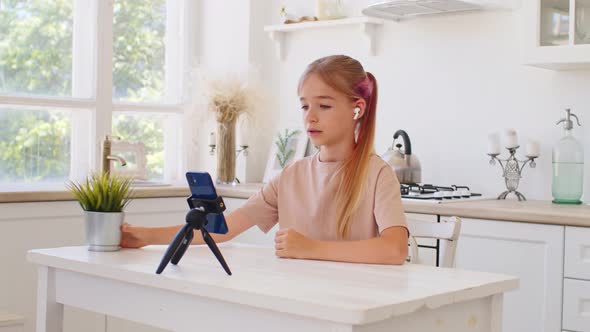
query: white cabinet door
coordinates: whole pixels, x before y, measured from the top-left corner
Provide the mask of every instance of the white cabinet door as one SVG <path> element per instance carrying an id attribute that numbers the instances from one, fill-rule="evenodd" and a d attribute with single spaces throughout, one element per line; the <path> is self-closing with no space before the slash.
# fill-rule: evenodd
<path id="1" fill-rule="evenodd" d="M 520 277 L 520 289 L 504 294 L 503 332 L 533 331 L 538 332 L 556 332 L 561 330 L 564 230 L 563 226 L 471 219 L 464 219 L 458 244 L 456 262 L 456 268 L 507 274 Z"/>
<path id="2" fill-rule="evenodd" d="M 568 278 L 582 279 L 590 281 L 590 227 L 575 227 L 567 226 L 565 232 L 565 267 L 564 276 Z"/>
<path id="3" fill-rule="evenodd" d="M 564 281 L 564 292 L 563 315 L 563 328 L 568 330 L 580 332 L 590 332 L 590 281 L 565 278 Z"/>
<path id="4" fill-rule="evenodd" d="M 586 0 L 527 0 L 522 2 L 524 13 L 524 63 L 530 65 L 547 69 L 558 70 L 586 69 L 590 68 L 590 23 L 588 19 L 590 12 L 590 2 Z"/>

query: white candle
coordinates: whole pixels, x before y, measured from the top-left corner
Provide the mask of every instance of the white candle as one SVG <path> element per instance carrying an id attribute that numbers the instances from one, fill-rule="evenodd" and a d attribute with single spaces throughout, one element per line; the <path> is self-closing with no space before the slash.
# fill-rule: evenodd
<path id="1" fill-rule="evenodd" d="M 514 148 L 518 147 L 518 143 L 517 134 L 515 130 L 513 129 L 509 129 L 507 130 L 506 131 L 507 139 L 506 144 L 506 148 Z"/>
<path id="2" fill-rule="evenodd" d="M 238 138 L 238 145 L 241 146 L 248 146 L 249 121 L 248 118 L 244 117 L 239 123 Z"/>
<path id="3" fill-rule="evenodd" d="M 526 148 L 527 156 L 530 157 L 538 157 L 540 154 L 540 146 L 539 142 L 532 140 L 528 142 L 527 143 Z"/>
<path id="4" fill-rule="evenodd" d="M 209 145 L 216 145 L 216 141 L 215 132 L 211 132 L 209 138 Z"/>
<path id="5" fill-rule="evenodd" d="M 239 145 L 242 146 L 248 146 L 248 140 L 247 136 L 248 136 L 246 131 L 245 128 L 240 128 L 239 135 Z"/>
<path id="6" fill-rule="evenodd" d="M 498 134 L 497 133 L 493 133 L 488 135 L 489 138 L 488 143 L 488 154 L 500 154 L 500 139 Z"/>
<path id="7" fill-rule="evenodd" d="M 325 0 L 316 0 L 315 16 L 316 16 L 318 20 L 326 19 L 325 18 L 325 9 L 326 3 L 325 5 Z"/>

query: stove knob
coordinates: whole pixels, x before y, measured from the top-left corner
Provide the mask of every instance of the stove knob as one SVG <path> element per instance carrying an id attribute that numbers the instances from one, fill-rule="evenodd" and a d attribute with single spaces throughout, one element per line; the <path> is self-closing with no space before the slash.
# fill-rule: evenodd
<path id="1" fill-rule="evenodd" d="M 438 191 L 434 193 L 434 198 L 438 200 L 442 200 L 444 197 L 444 192 Z"/>

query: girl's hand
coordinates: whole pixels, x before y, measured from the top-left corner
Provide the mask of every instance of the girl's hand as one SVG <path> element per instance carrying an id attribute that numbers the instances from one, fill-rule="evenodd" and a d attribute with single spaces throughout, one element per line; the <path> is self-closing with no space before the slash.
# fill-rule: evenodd
<path id="1" fill-rule="evenodd" d="M 287 229 L 282 229 L 276 232 L 275 237 L 275 252 L 278 257 L 287 258 L 297 258 L 302 259 L 311 258 L 311 255 L 316 245 L 316 241 L 308 238 L 292 229 L 286 228 Z"/>
<path id="2" fill-rule="evenodd" d="M 140 248 L 144 246 L 149 245 L 149 235 L 150 229 L 145 227 L 134 226 L 127 223 L 123 223 L 121 227 L 121 241 L 120 246 L 124 248 Z"/>

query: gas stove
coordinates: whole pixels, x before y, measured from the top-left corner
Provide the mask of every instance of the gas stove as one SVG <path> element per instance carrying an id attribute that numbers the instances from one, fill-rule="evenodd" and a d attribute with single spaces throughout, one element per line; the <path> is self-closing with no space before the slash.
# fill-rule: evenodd
<path id="1" fill-rule="evenodd" d="M 483 198 L 481 194 L 471 192 L 470 188 L 466 186 L 460 186 L 456 185 L 448 186 L 438 186 L 430 184 L 401 184 L 400 188 L 402 200 L 415 200 L 427 202 L 437 203 L 452 202 L 464 200 L 481 199 Z"/>

